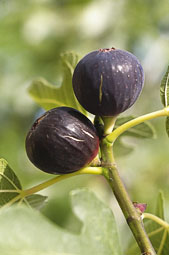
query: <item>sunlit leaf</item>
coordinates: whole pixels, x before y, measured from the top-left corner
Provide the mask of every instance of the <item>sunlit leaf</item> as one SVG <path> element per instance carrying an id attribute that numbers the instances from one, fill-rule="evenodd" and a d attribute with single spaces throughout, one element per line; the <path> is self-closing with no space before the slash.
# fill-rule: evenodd
<path id="1" fill-rule="evenodd" d="M 18 190 L 22 189 L 20 182 L 18 178 L 14 172 L 10 167 L 5 159 L 0 159 L 0 206 L 2 206 L 7 203 L 11 200 L 18 195 Z"/>
<path id="2" fill-rule="evenodd" d="M 66 53 L 61 55 L 61 57 L 63 65 L 63 78 L 61 86 L 55 86 L 49 83 L 49 82 L 42 78 L 36 79 L 38 80 L 33 81 L 28 90 L 32 98 L 42 107 L 47 110 L 51 109 L 52 108 L 62 106 L 66 106 L 74 108 L 80 111 L 86 115 L 87 115 L 87 113 L 78 102 L 74 94 L 72 86 L 72 79 L 73 71 L 76 65 L 78 60 L 78 56 L 74 53 Z"/>
<path id="3" fill-rule="evenodd" d="M 12 251 L 12 255 L 16 255 L 27 254 L 32 255 L 39 254 L 43 255 L 48 254 L 66 254 L 73 255 L 77 254 L 84 255 L 88 254 L 109 255 L 122 255 L 121 251 L 114 217 L 110 208 L 97 199 L 94 194 L 86 189 L 73 191 L 71 194 L 72 208 L 77 217 L 82 221 L 83 225 L 80 234 L 73 234 L 59 227 L 37 211 L 28 209 L 29 208 L 16 207 L 0 210 L 0 250 L 2 254 L 6 254 Z"/>
<path id="4" fill-rule="evenodd" d="M 160 90 L 160 94 L 162 103 L 164 106 L 165 107 L 169 106 L 169 65 L 168 68 L 161 82 Z"/>
<path id="5" fill-rule="evenodd" d="M 15 173 L 9 165 L 7 161 L 4 159 L 0 159 L 0 207 L 2 207 L 9 203 L 18 196 L 22 188 L 21 184 L 18 178 Z M 47 197 L 38 194 L 34 194 L 23 198 L 19 198 L 13 203 L 17 203 L 20 205 L 23 203 L 30 207 L 30 206 L 33 208 L 39 209 L 43 206 L 45 201 Z"/>

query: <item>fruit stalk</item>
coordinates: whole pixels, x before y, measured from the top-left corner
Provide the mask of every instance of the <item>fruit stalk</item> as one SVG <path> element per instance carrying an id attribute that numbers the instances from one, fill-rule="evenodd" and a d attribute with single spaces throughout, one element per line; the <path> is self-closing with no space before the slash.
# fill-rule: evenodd
<path id="1" fill-rule="evenodd" d="M 169 107 L 165 107 L 167 108 L 150 113 L 143 115 L 132 120 L 127 122 L 116 129 L 106 137 L 107 142 L 111 143 L 115 143 L 114 142 L 117 138 L 118 137 L 123 133 L 130 128 L 131 128 L 139 124 L 148 120 L 149 120 L 164 116 L 169 116 Z"/>
<path id="2" fill-rule="evenodd" d="M 117 117 L 117 116 L 106 117 L 102 116 L 102 119 L 104 123 L 104 131 L 103 136 L 109 135 L 113 130 Z"/>
<path id="3" fill-rule="evenodd" d="M 109 183 L 118 202 L 129 226 L 141 251 L 143 253 L 141 254 L 151 255 L 155 255 L 156 253 L 144 229 L 143 223 L 141 217 L 135 208 L 131 200 L 121 179 L 118 172 L 114 159 L 113 154 L 112 145 L 106 141 L 106 138 L 104 138 L 101 143 L 102 162 L 102 166 L 107 168 L 107 174 L 105 174 L 105 176 Z"/>

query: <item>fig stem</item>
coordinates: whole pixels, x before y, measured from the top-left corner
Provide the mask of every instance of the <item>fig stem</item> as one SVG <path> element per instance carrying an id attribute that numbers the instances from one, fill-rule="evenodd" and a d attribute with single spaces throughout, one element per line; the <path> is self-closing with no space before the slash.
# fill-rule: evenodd
<path id="1" fill-rule="evenodd" d="M 75 172 L 63 175 L 60 175 L 53 178 L 40 184 L 33 187 L 32 188 L 21 191 L 21 195 L 22 197 L 26 197 L 27 196 L 38 192 L 58 182 L 73 176 L 84 174 L 89 174 L 102 175 L 103 173 L 103 168 L 101 167 L 85 167 Z"/>
<path id="2" fill-rule="evenodd" d="M 169 223 L 168 223 L 160 218 L 152 214 L 148 213 L 143 213 L 142 218 L 145 219 L 150 219 L 160 225 L 164 227 L 164 228 L 169 230 Z"/>
<path id="3" fill-rule="evenodd" d="M 19 200 L 21 201 L 24 200 L 25 197 L 31 195 L 40 191 L 58 182 L 73 176 L 84 174 L 90 174 L 101 175 L 105 175 L 105 169 L 102 167 L 90 167 L 90 166 L 81 169 L 75 172 L 63 175 L 60 175 L 53 178 L 40 184 L 28 189 L 24 190 L 15 190 L 15 193 L 20 193 L 12 199 L 7 203 L 2 206 L 1 208 L 5 208 L 10 206 Z M 8 192 L 8 191 L 9 190 L 5 191 Z"/>
<path id="4" fill-rule="evenodd" d="M 169 107 L 165 107 L 167 108 L 150 113 L 140 116 L 132 120 L 125 123 L 116 129 L 106 137 L 107 142 L 112 143 L 123 133 L 130 128 L 131 128 L 148 120 L 150 120 L 159 117 L 165 116 L 169 116 Z"/>
<path id="5" fill-rule="evenodd" d="M 22 198 L 21 192 L 20 190 L 20 194 L 16 196 L 8 202 L 1 207 L 2 208 L 0 209 L 5 208 L 10 206 Z"/>
<path id="6" fill-rule="evenodd" d="M 156 253 L 150 241 L 146 232 L 145 232 L 141 216 L 137 211 L 133 204 L 119 175 L 117 167 L 114 158 L 113 154 L 112 145 L 108 143 L 106 138 L 104 138 L 101 142 L 101 144 L 102 166 L 106 168 L 108 173 L 108 175 L 105 170 L 105 174 L 106 173 L 105 177 L 109 183 L 117 200 L 125 218 L 131 230 L 140 249 L 142 253 L 142 254 L 151 255 L 155 255 Z"/>
<path id="7" fill-rule="evenodd" d="M 108 117 L 103 116 L 100 118 L 102 118 L 104 125 L 104 131 L 103 136 L 109 135 L 112 131 L 114 127 L 117 117 L 118 116 L 114 116 Z"/>

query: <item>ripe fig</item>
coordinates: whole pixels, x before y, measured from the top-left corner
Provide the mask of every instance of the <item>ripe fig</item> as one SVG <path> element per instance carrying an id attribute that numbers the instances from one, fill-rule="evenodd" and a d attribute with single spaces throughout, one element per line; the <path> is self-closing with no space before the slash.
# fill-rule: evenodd
<path id="1" fill-rule="evenodd" d="M 54 174 L 64 174 L 76 171 L 90 163 L 94 159 L 98 152 L 99 146 L 99 139 L 97 135 L 95 127 L 92 123 L 88 118 L 78 111 L 72 108 L 66 107 L 59 107 L 48 111 L 39 118 L 37 119 L 28 133 L 26 139 L 26 150 L 28 157 L 33 164 L 40 169 L 46 172 Z"/>
<path id="2" fill-rule="evenodd" d="M 115 116 L 124 111 L 133 105 L 138 97 L 142 89 L 144 81 L 144 76 L 143 69 L 140 63 L 136 57 L 132 54 L 126 51 L 113 48 L 109 49 L 102 49 L 95 51 L 91 52 L 81 59 L 75 68 L 73 76 L 73 86 L 74 92 L 79 102 L 86 110 L 95 115 L 104 116 Z"/>

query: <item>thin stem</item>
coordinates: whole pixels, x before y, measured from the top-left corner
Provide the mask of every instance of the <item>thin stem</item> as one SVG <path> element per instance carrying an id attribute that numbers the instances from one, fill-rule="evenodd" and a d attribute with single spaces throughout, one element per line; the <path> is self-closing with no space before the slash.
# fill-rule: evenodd
<path id="1" fill-rule="evenodd" d="M 68 178 L 74 176 L 82 174 L 89 174 L 102 175 L 104 171 L 104 168 L 100 167 L 89 167 L 91 166 L 80 169 L 80 170 L 73 173 L 68 174 L 59 176 L 57 176 L 51 179 L 33 187 L 29 189 L 25 190 L 18 190 L 14 192 L 20 194 L 16 196 L 0 208 L 5 208 L 12 205 L 13 204 L 19 200 L 20 200 L 19 204 L 21 204 L 23 200 L 27 203 L 25 197 L 40 191 L 60 181 Z M 9 190 L 5 191 L 8 192 L 8 191 Z"/>
<path id="2" fill-rule="evenodd" d="M 112 146 L 107 142 L 106 138 L 102 141 L 101 145 L 102 159 L 102 165 L 107 168 L 109 174 L 105 176 L 109 183 L 119 204 L 129 226 L 133 234 L 142 253 L 148 255 L 154 255 L 156 254 L 146 233 L 144 229 L 144 228 L 141 217 L 135 208 L 131 200 L 121 179 L 118 172 L 114 159 L 112 150 Z"/>
<path id="3" fill-rule="evenodd" d="M 167 231 L 165 228 L 163 235 L 160 245 L 157 255 L 161 255 L 162 253 L 162 251 L 164 247 L 167 236 Z"/>
<path id="4" fill-rule="evenodd" d="M 80 170 L 69 174 L 57 176 L 53 178 L 38 185 L 26 190 L 24 190 L 21 192 L 21 196 L 24 197 L 38 192 L 58 182 L 68 178 L 74 176 L 82 174 L 89 174 L 102 175 L 103 171 L 102 167 L 87 167 Z"/>
<path id="5" fill-rule="evenodd" d="M 28 207 L 32 209 L 31 205 L 29 203 L 25 197 L 23 198 L 23 202 L 25 202 L 25 203 Z"/>
<path id="6" fill-rule="evenodd" d="M 10 206 L 19 200 L 23 198 L 22 197 L 21 193 L 15 197 L 8 202 L 9 203 L 4 204 L 1 208 L 5 208 Z"/>
<path id="7" fill-rule="evenodd" d="M 169 229 L 169 224 L 160 218 L 152 214 L 149 213 L 145 213 L 142 215 L 143 219 L 150 219 L 158 224 L 162 226 L 166 229 Z"/>
<path id="8" fill-rule="evenodd" d="M 168 116 L 169 114 L 169 107 L 167 107 L 167 108 L 147 114 L 144 115 L 136 118 L 132 120 L 125 123 L 116 129 L 110 134 L 106 137 L 106 139 L 109 143 L 113 143 L 117 138 L 119 136 L 124 132 L 130 128 L 139 124 L 148 120 L 150 120 L 159 117 L 164 116 Z"/>
<path id="9" fill-rule="evenodd" d="M 24 199 L 25 198 L 21 198 L 19 202 L 18 201 L 17 206 L 20 206 L 22 203 Z"/>
<path id="10" fill-rule="evenodd" d="M 20 193 L 21 191 L 22 190 L 17 190 L 13 189 L 15 190 L 0 190 L 0 193 Z"/>

